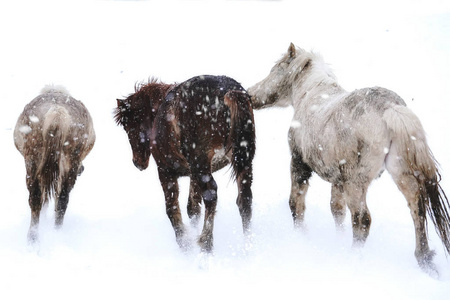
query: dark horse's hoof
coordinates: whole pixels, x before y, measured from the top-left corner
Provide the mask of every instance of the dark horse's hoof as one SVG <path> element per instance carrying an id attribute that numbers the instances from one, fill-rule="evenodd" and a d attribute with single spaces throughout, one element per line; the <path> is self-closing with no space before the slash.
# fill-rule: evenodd
<path id="1" fill-rule="evenodd" d="M 202 252 L 207 253 L 212 253 L 213 249 L 213 240 L 212 236 L 208 237 L 201 235 L 198 240 L 198 244 L 201 249 Z"/>

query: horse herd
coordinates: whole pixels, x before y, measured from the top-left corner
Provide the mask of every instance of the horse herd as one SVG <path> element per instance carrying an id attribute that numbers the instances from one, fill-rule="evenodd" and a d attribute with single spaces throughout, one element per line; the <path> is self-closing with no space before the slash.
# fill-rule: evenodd
<path id="1" fill-rule="evenodd" d="M 435 160 L 427 144 L 424 131 L 418 118 L 394 92 L 378 87 L 368 88 L 347 92 L 339 85 L 333 73 L 318 54 L 306 51 L 291 44 L 288 50 L 276 64 L 265 79 L 246 90 L 237 81 L 225 76 L 197 76 L 179 84 L 166 84 L 152 78 L 147 84 L 134 87 L 136 91 L 125 99 L 118 99 L 113 118 L 126 131 L 133 155 L 133 163 L 140 170 L 147 169 L 151 154 L 156 161 L 159 178 L 164 194 L 167 214 L 175 232 L 176 240 L 182 249 L 190 248 L 180 211 L 178 177 L 190 176 L 190 188 L 187 209 L 188 215 L 193 223 L 199 223 L 202 203 L 205 208 L 203 228 L 198 243 L 203 252 L 213 251 L 213 230 L 217 199 L 217 186 L 212 173 L 230 164 L 238 187 L 237 205 L 241 216 L 244 234 L 249 235 L 252 215 L 252 162 L 255 152 L 255 128 L 253 110 L 273 106 L 294 106 L 294 118 L 288 136 L 291 153 L 291 190 L 289 203 L 295 227 L 303 225 L 308 180 L 314 172 L 332 185 L 330 206 L 337 228 L 342 229 L 347 207 L 351 214 L 354 246 L 363 245 L 369 234 L 371 217 L 366 204 L 366 195 L 369 184 L 386 169 L 406 199 L 414 223 L 416 243 L 415 255 L 420 267 L 428 272 L 437 273 L 433 260 L 434 251 L 429 249 L 427 230 L 427 214 L 434 225 L 447 253 L 450 253 L 450 225 L 449 202 L 439 183 L 440 177 Z M 61 227 L 69 200 L 69 194 L 83 169 L 82 161 L 94 146 L 95 136 L 92 119 L 86 107 L 62 88 L 50 86 L 27 105 L 18 120 L 14 132 L 15 146 L 25 158 L 31 217 L 28 239 L 30 243 L 38 242 L 38 227 L 41 208 L 52 196 L 55 200 L 55 227 Z"/>

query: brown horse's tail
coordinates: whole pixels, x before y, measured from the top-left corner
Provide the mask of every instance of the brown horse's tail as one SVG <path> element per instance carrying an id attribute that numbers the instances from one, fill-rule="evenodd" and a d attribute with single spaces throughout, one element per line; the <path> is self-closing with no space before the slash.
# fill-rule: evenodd
<path id="1" fill-rule="evenodd" d="M 392 133 L 394 141 L 398 144 L 397 151 L 397 159 L 404 159 L 404 168 L 416 178 L 419 189 L 419 215 L 423 217 L 426 221 L 425 211 L 427 212 L 448 254 L 450 254 L 450 207 L 448 199 L 445 193 L 439 183 L 441 177 L 438 168 L 438 164 L 428 146 L 423 128 L 417 116 L 404 106 L 396 106 L 393 108 L 386 110 L 383 117 Z"/>
<path id="2" fill-rule="evenodd" d="M 226 93 L 224 100 L 225 104 L 230 108 L 231 116 L 231 125 L 227 148 L 227 154 L 230 150 L 232 153 L 232 160 L 231 164 L 233 169 L 233 173 L 236 178 L 245 172 L 252 173 L 252 162 L 255 152 L 255 129 L 252 105 L 250 96 L 244 91 L 233 90 Z"/>
<path id="3" fill-rule="evenodd" d="M 58 106 L 54 106 L 46 113 L 44 119 L 42 127 L 43 147 L 42 159 L 38 167 L 37 173 L 41 186 L 43 189 L 43 201 L 44 203 L 48 201 L 49 197 L 53 196 L 55 192 L 59 193 L 61 185 L 61 170 L 63 162 L 61 158 L 63 149 L 70 127 L 70 116 L 68 112 L 64 107 Z"/>

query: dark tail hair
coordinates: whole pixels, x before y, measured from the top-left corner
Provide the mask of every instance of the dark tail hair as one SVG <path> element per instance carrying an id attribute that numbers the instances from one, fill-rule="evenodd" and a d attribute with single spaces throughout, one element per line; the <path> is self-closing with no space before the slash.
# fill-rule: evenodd
<path id="1" fill-rule="evenodd" d="M 41 161 L 38 167 L 37 172 L 41 187 L 43 188 L 43 203 L 47 202 L 50 197 L 54 195 L 55 191 L 59 192 L 60 178 L 61 159 L 61 155 L 69 128 L 70 121 L 70 117 L 66 109 L 59 106 L 54 106 L 46 113 L 42 128 L 43 146 L 43 151 Z"/>
<path id="2" fill-rule="evenodd" d="M 252 104 L 250 96 L 244 91 L 233 90 L 226 93 L 224 100 L 225 104 L 230 108 L 231 116 L 230 136 L 229 136 L 227 148 L 226 147 L 227 152 L 232 151 L 232 160 L 231 164 L 235 178 L 239 176 L 245 171 L 247 170 L 251 172 L 251 167 L 255 152 L 255 147 L 256 143 L 255 138 L 255 129 Z"/>
<path id="3" fill-rule="evenodd" d="M 402 146 L 399 155 L 406 158 L 406 165 L 415 177 L 419 187 L 419 215 L 424 217 L 426 223 L 426 212 L 427 212 L 448 254 L 450 254 L 450 207 L 448 199 L 439 183 L 440 179 L 440 175 L 438 169 L 438 164 L 431 151 L 426 141 L 425 133 L 419 120 L 409 109 L 404 106 L 395 106 L 385 112 L 383 117 L 391 130 Z"/>
<path id="4" fill-rule="evenodd" d="M 431 178 L 419 179 L 418 180 L 422 185 L 419 205 L 427 211 L 429 216 L 435 227 L 437 233 L 446 249 L 447 253 L 450 254 L 450 220 L 449 207 L 450 207 L 448 199 L 439 183 L 440 179 L 440 173 L 437 171 Z"/>

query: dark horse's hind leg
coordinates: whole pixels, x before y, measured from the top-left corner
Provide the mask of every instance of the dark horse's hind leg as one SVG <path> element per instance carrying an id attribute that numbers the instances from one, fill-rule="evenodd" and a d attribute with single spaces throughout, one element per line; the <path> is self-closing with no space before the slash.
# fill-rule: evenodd
<path id="1" fill-rule="evenodd" d="M 160 182 L 164 192 L 166 208 L 166 212 L 168 216 L 176 235 L 176 240 L 181 249 L 189 249 L 189 244 L 185 237 L 185 230 L 180 209 L 178 200 L 179 192 L 177 177 L 169 171 L 165 170 L 162 168 L 158 168 Z"/>
<path id="2" fill-rule="evenodd" d="M 42 193 L 38 179 L 33 179 L 35 180 L 29 179 L 31 180 L 27 180 L 27 185 L 29 192 L 29 203 L 31 211 L 31 220 L 29 229 L 28 234 L 28 243 L 34 243 L 38 241 L 38 229 L 41 209 L 42 207 Z"/>
<path id="3" fill-rule="evenodd" d="M 191 220 L 192 225 L 196 226 L 199 222 L 200 217 L 201 213 L 201 205 L 202 199 L 200 187 L 196 184 L 196 181 L 192 180 L 190 182 L 189 199 L 188 197 L 187 211 L 188 215 Z"/>
<path id="4" fill-rule="evenodd" d="M 214 220 L 217 203 L 217 185 L 212 175 L 211 168 L 211 163 L 207 156 L 203 153 L 189 153 L 188 158 L 191 168 L 191 179 L 194 183 L 193 184 L 198 186 L 205 206 L 205 213 L 203 229 L 198 241 L 199 245 L 204 252 L 211 252 L 213 248 L 213 236 Z"/>
<path id="5" fill-rule="evenodd" d="M 305 199 L 306 195 L 309 185 L 308 181 L 312 174 L 312 170 L 303 160 L 301 155 L 297 149 L 295 145 L 293 140 L 290 140 L 291 152 L 292 155 L 291 160 L 291 191 L 289 200 L 289 204 L 291 211 L 295 227 L 301 227 L 303 224 L 305 208 Z"/>
<path id="6" fill-rule="evenodd" d="M 190 182 L 189 199 L 188 197 L 187 211 L 188 215 L 191 220 L 191 225 L 197 226 L 199 222 L 201 213 L 202 192 L 199 186 L 197 185 L 195 180 L 191 180 Z M 212 163 L 212 173 L 224 167 L 230 163 L 229 158 L 225 156 L 220 157 L 214 157 Z"/>
<path id="7" fill-rule="evenodd" d="M 198 242 L 202 250 L 206 252 L 211 252 L 213 248 L 213 237 L 214 219 L 216 211 L 217 201 L 217 185 L 211 173 L 212 172 L 206 173 L 192 174 L 192 180 L 195 180 L 199 186 L 202 192 L 202 196 L 205 206 L 205 210 L 204 225 L 200 236 Z"/>

